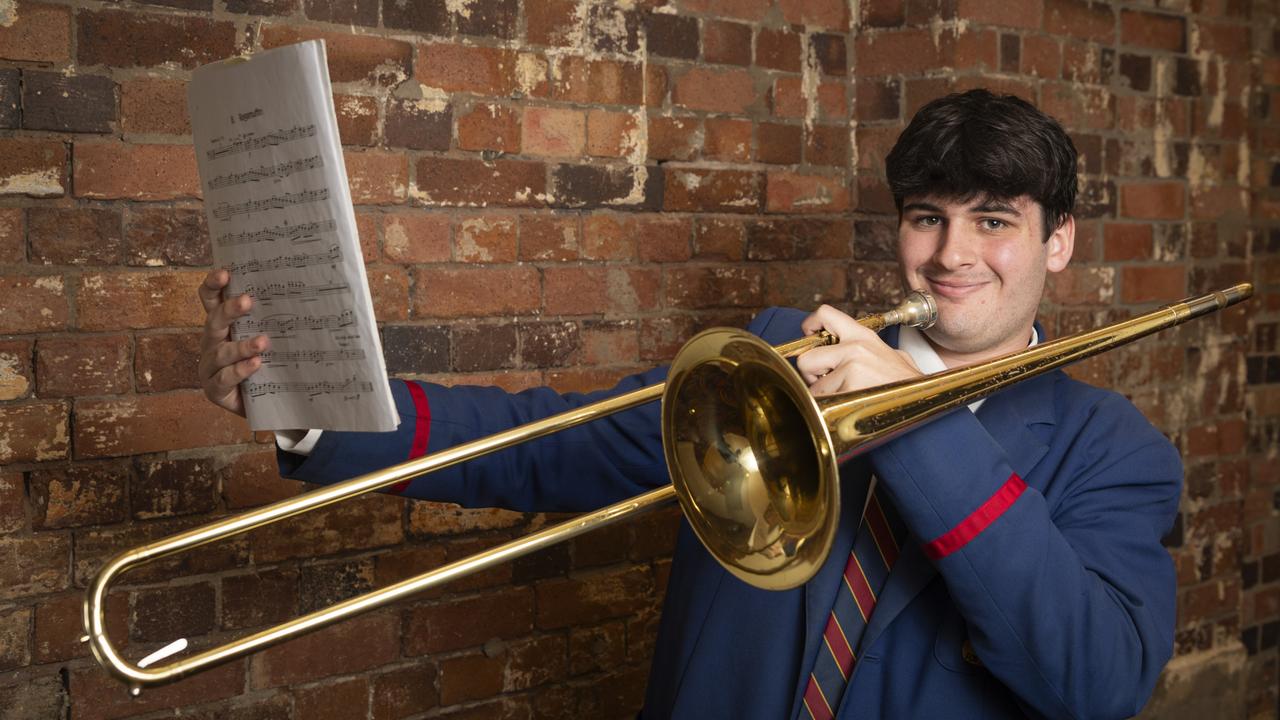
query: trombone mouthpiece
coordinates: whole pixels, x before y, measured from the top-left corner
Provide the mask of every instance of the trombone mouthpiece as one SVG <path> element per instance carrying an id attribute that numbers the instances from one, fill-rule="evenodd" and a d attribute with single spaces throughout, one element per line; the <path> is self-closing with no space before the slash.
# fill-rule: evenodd
<path id="1" fill-rule="evenodd" d="M 917 290 L 911 292 L 895 310 L 902 313 L 901 324 L 922 329 L 926 329 L 932 326 L 937 321 L 937 305 L 931 295 L 922 291 Z"/>

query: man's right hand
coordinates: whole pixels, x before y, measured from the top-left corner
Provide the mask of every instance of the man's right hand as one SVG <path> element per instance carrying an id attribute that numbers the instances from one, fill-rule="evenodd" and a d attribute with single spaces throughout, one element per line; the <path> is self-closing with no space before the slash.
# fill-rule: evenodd
<path id="1" fill-rule="evenodd" d="M 269 348 L 269 339 L 265 334 L 241 341 L 231 341 L 230 330 L 232 322 L 248 313 L 252 306 L 252 298 L 246 294 L 224 301 L 221 293 L 230 281 L 230 273 L 224 269 L 215 269 L 208 274 L 197 291 L 207 316 L 201 340 L 201 352 L 198 370 L 205 395 L 213 403 L 241 416 L 245 416 L 244 402 L 239 388 L 239 383 L 261 368 L 260 354 Z"/>

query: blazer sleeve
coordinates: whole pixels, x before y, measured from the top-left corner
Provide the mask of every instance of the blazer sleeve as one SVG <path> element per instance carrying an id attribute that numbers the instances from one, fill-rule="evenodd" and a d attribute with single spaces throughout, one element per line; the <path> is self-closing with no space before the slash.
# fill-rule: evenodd
<path id="1" fill-rule="evenodd" d="M 587 511 L 631 497 L 670 481 L 662 450 L 659 401 L 653 402 L 419 477 L 391 490 L 411 498 L 453 502 L 468 507 L 500 507 L 523 511 Z M 545 386 L 513 394 L 494 387 L 449 386 L 413 381 L 392 381 L 392 390 L 402 424 L 391 433 L 324 432 L 308 457 L 277 451 L 281 476 L 322 484 L 330 484 L 570 410 L 665 380 L 666 367 L 624 378 L 613 389 L 583 394 L 561 394 Z M 761 335 L 769 331 L 777 309 L 768 309 L 757 316 L 747 329 Z"/>
<path id="2" fill-rule="evenodd" d="M 970 643 L 986 668 L 1013 692 L 1031 715 L 1054 718 L 1128 718 L 1141 710 L 1173 648 L 1175 571 L 1161 538 L 1170 528 L 1179 502 L 1182 473 L 1178 452 L 1128 401 L 1108 392 L 1083 417 L 1053 481 L 1052 500 L 1014 474 L 1004 451 L 971 412 L 952 412 L 871 452 L 873 465 L 914 535 L 922 539 L 968 628 Z"/>

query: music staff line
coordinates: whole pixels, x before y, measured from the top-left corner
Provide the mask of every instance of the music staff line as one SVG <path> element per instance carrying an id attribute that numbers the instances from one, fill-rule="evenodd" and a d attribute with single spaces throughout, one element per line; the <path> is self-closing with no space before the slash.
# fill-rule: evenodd
<path id="1" fill-rule="evenodd" d="M 242 318 L 235 321 L 236 332 L 249 335 L 264 334 L 274 338 L 290 337 L 299 326 L 310 331 L 339 329 L 351 326 L 355 323 L 353 311 L 347 310 L 339 314 L 317 316 L 307 315 L 300 317 L 294 314 L 276 314 L 256 321 L 251 318 Z"/>
<path id="2" fill-rule="evenodd" d="M 260 286 L 251 284 L 245 286 L 242 292 L 259 301 L 269 301 L 274 299 L 293 298 L 309 298 L 329 295 L 351 293 L 350 285 L 343 283 L 332 283 L 311 286 L 299 281 L 282 282 L 272 283 Z"/>
<path id="3" fill-rule="evenodd" d="M 304 393 L 314 396 L 318 395 L 335 394 L 365 393 L 372 392 L 372 383 L 367 381 L 360 381 L 354 378 L 340 382 L 334 381 L 294 382 L 246 382 L 244 389 L 249 396 L 255 398 L 273 394 L 290 393 Z"/>
<path id="4" fill-rule="evenodd" d="M 233 204 L 227 203 L 220 203 L 215 207 L 213 214 L 217 219 L 225 220 L 235 215 L 252 213 L 275 209 L 282 209 L 292 206 L 327 200 L 329 196 L 329 188 L 322 188 L 314 190 L 304 190 L 294 193 L 287 193 Z"/>
<path id="5" fill-rule="evenodd" d="M 296 224 L 286 223 L 250 232 L 226 233 L 217 237 L 214 242 L 223 247 L 281 240 L 287 240 L 293 243 L 313 242 L 319 239 L 318 234 L 335 231 L 337 222 L 331 219 L 321 221 Z"/>
<path id="6" fill-rule="evenodd" d="M 263 135 L 244 138 L 211 148 L 206 152 L 208 160 L 212 160 L 227 156 L 275 146 L 303 138 L 315 137 L 317 127 L 313 124 L 303 126 L 295 126 L 286 130 L 278 130 L 269 132 Z"/>
<path id="7" fill-rule="evenodd" d="M 229 263 L 225 266 L 232 273 L 237 275 L 284 269 L 298 269 L 320 265 L 337 263 L 342 261 L 342 254 L 340 245 L 332 245 L 327 253 L 285 255 L 270 259 L 253 259 L 238 263 Z"/>
<path id="8" fill-rule="evenodd" d="M 274 178 L 284 178 L 293 174 L 323 167 L 323 160 L 321 156 L 317 155 L 309 157 L 282 163 L 266 164 L 241 172 L 227 174 L 216 177 L 209 182 L 210 189 L 221 189 L 243 184 L 249 182 L 254 182 Z"/>
<path id="9" fill-rule="evenodd" d="M 366 355 L 364 349 L 342 349 L 338 350 L 308 350 L 268 351 L 261 354 L 262 362 L 267 365 L 283 363 L 299 363 L 303 362 L 314 363 L 352 361 L 365 359 Z"/>

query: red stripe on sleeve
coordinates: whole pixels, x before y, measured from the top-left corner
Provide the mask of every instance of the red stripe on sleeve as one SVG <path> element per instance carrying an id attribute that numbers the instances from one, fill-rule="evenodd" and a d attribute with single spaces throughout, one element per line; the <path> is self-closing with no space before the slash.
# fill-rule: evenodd
<path id="1" fill-rule="evenodd" d="M 430 412 L 428 399 L 421 386 L 414 382 L 408 380 L 406 384 L 415 407 L 416 420 L 414 430 L 414 435 L 407 460 L 422 456 L 427 450 L 430 431 Z M 413 480 L 409 479 L 396 484 L 390 488 L 392 492 L 403 493 Z"/>
<path id="2" fill-rule="evenodd" d="M 943 558 L 962 548 L 972 540 L 1011 507 L 1026 488 L 1025 482 L 1015 474 L 1011 474 L 1008 480 L 986 501 L 970 515 L 946 533 L 925 545 L 924 550 L 927 556 L 934 560 Z"/>

